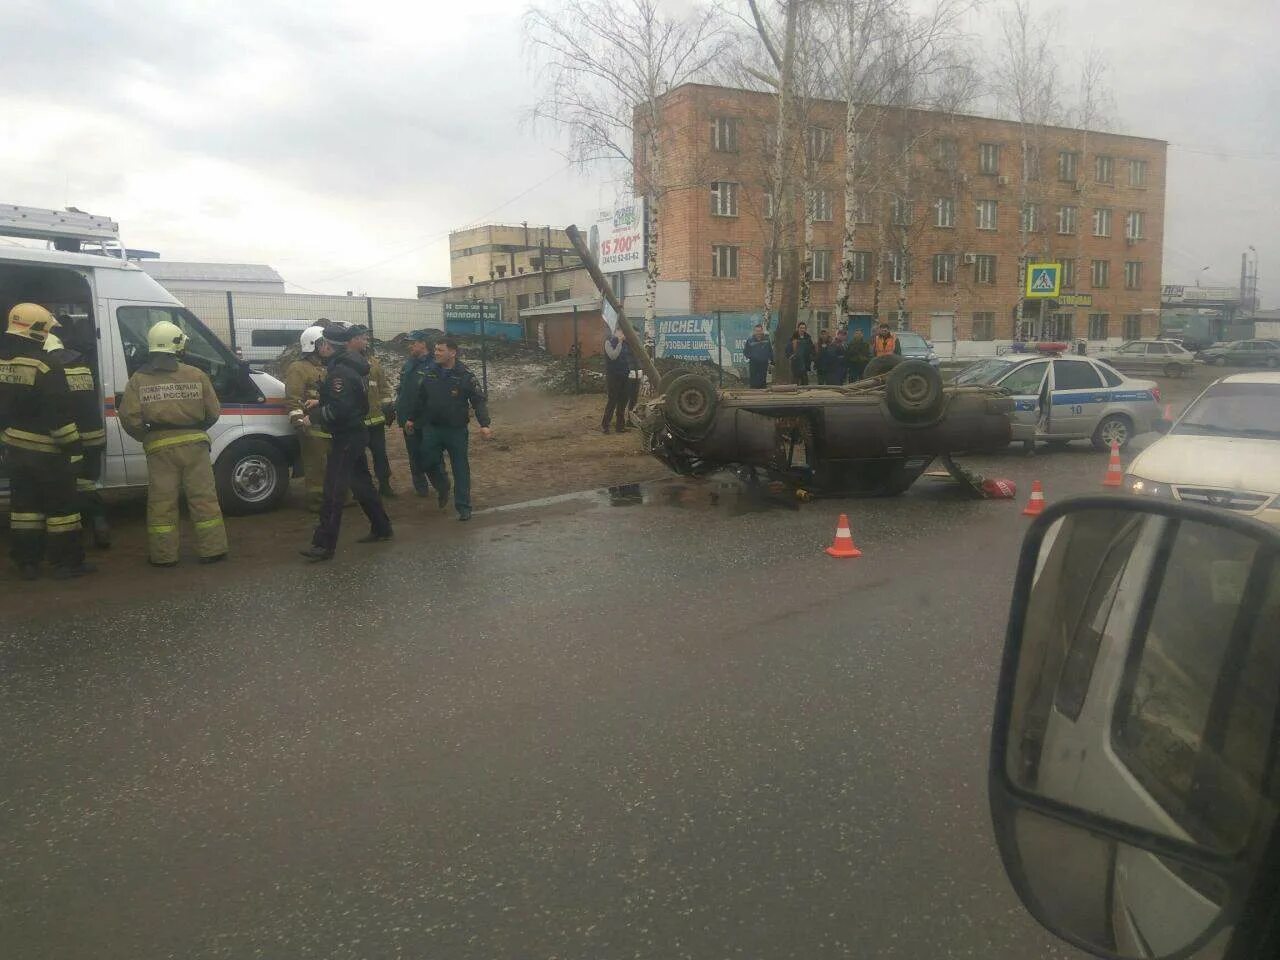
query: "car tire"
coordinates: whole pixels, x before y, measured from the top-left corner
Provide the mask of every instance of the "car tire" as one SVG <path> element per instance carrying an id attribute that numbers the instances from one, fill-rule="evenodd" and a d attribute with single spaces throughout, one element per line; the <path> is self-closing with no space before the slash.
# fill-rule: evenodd
<path id="1" fill-rule="evenodd" d="M 870 360 L 863 371 L 862 379 L 868 379 L 886 374 L 904 361 L 902 356 L 895 354 L 887 354 Z"/>
<path id="2" fill-rule="evenodd" d="M 944 396 L 941 374 L 927 362 L 911 359 L 894 365 L 887 378 L 885 399 L 890 413 L 897 419 L 904 422 L 917 423 L 934 419 L 941 413 L 944 403 Z"/>
<path id="3" fill-rule="evenodd" d="M 706 376 L 698 373 L 687 372 L 673 379 L 664 386 L 663 410 L 669 423 L 682 430 L 700 430 L 710 425 L 715 416 L 716 404 L 716 388 Z"/>
<path id="4" fill-rule="evenodd" d="M 1111 447 L 1111 442 L 1113 438 L 1117 440 L 1121 449 L 1125 449 L 1134 436 L 1134 426 L 1132 421 L 1126 416 L 1122 414 L 1111 414 L 1104 418 L 1097 426 L 1091 438 L 1091 443 L 1096 450 L 1103 451 L 1109 451 Z"/>
<path id="5" fill-rule="evenodd" d="M 1214 366 L 1223 367 L 1227 366 L 1227 360 L 1225 356 L 1219 356 L 1214 358 L 1210 361 Z"/>
<path id="6" fill-rule="evenodd" d="M 250 515 L 268 512 L 278 507 L 288 492 L 290 473 L 289 465 L 283 451 L 273 443 L 258 439 L 244 439 L 232 443 L 219 457 L 214 467 L 216 487 L 223 512 L 228 515 Z"/>
<path id="7" fill-rule="evenodd" d="M 1278 366 L 1280 366 L 1280 358 L 1272 356 L 1267 358 L 1265 362 L 1266 366 L 1270 369 L 1274 369 Z"/>
<path id="8" fill-rule="evenodd" d="M 1164 369 L 1165 376 L 1172 379 L 1180 378 L 1183 374 L 1182 366 L 1178 364 L 1168 364 Z"/>

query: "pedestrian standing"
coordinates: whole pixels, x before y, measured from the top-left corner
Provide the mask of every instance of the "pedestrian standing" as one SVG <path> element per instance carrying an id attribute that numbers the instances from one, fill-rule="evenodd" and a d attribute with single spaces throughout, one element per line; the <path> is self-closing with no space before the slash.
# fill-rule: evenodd
<path id="1" fill-rule="evenodd" d="M 387 454 L 385 434 L 387 420 L 394 416 L 394 406 L 381 363 L 372 349 L 371 340 L 367 339 L 362 354 L 370 366 L 367 381 L 368 411 L 364 422 L 368 431 L 368 446 L 379 491 L 381 497 L 390 499 L 396 496 L 391 484 L 391 469 Z"/>
<path id="2" fill-rule="evenodd" d="M 454 504 L 460 521 L 471 519 L 472 507 L 470 496 L 469 437 L 468 425 L 472 408 L 480 425 L 481 436 L 486 440 L 492 438 L 491 422 L 485 394 L 476 376 L 458 358 L 458 344 L 451 336 L 435 343 L 435 367 L 425 374 L 406 430 L 420 435 L 423 467 L 438 491 L 438 502 L 442 510 L 448 501 L 451 486 L 443 474 L 443 456 L 448 451 L 454 486 Z"/>
<path id="3" fill-rule="evenodd" d="M 842 385 L 845 381 L 847 373 L 846 352 L 846 345 L 843 330 L 834 337 L 830 339 L 822 349 L 825 383 L 833 385 Z"/>
<path id="4" fill-rule="evenodd" d="M 632 357 L 630 349 L 622 335 L 615 330 L 604 342 L 606 389 L 607 400 L 601 425 L 603 433 L 609 434 L 611 419 L 616 420 L 616 432 L 621 433 L 626 430 L 625 419 L 629 375 L 632 368 Z"/>
<path id="5" fill-rule="evenodd" d="M 402 368 L 395 403 L 395 416 L 402 433 L 409 462 L 413 487 L 418 496 L 427 496 L 430 491 L 430 484 L 422 465 L 421 446 L 416 435 L 408 433 L 405 429 L 424 376 L 434 365 L 430 343 L 430 334 L 425 330 L 415 330 L 408 335 L 409 357 Z"/>
<path id="6" fill-rule="evenodd" d="M 827 330 L 820 331 L 815 351 L 814 366 L 818 384 L 827 384 L 831 382 L 828 367 L 829 358 L 828 349 L 832 341 L 831 335 Z"/>
<path id="7" fill-rule="evenodd" d="M 888 323 L 882 322 L 879 327 L 877 335 L 873 341 L 872 349 L 875 357 L 897 354 L 901 354 L 902 350 L 899 342 L 892 332 Z"/>
<path id="8" fill-rule="evenodd" d="M 305 500 L 306 509 L 317 514 L 322 504 L 325 472 L 332 437 L 316 423 L 306 418 L 306 403 L 319 399 L 319 390 L 324 379 L 328 361 L 333 356 L 334 348 L 324 337 L 324 328 L 317 325 L 305 329 L 300 336 L 300 358 L 289 365 L 285 373 L 285 395 L 291 423 L 298 435 L 306 493 Z"/>
<path id="9" fill-rule="evenodd" d="M 786 351 L 790 364 L 793 381 L 799 385 L 809 385 L 809 371 L 813 368 L 815 357 L 815 345 L 807 330 L 807 324 L 802 321 L 797 326 Z"/>
<path id="10" fill-rule="evenodd" d="M 743 351 L 748 363 L 748 383 L 750 388 L 761 389 L 766 388 L 768 371 L 774 360 L 772 344 L 766 333 L 763 324 L 755 324 L 751 337 L 744 342 Z"/>
<path id="11" fill-rule="evenodd" d="M 847 377 L 850 382 L 856 382 L 862 379 L 863 373 L 871 358 L 871 346 L 859 327 L 854 332 L 846 350 Z"/>
<path id="12" fill-rule="evenodd" d="M 200 563 L 213 563 L 226 559 L 228 544 L 210 459 L 210 441 L 206 432 L 221 416 L 220 404 L 207 373 L 179 361 L 188 339 L 175 323 L 163 320 L 151 327 L 148 336 L 148 359 L 128 381 L 118 413 L 121 426 L 128 435 L 141 442 L 146 453 L 148 476 L 147 521 L 149 560 L 153 566 L 172 567 L 178 564 L 180 539 L 179 497 L 185 495 L 195 532 Z"/>
<path id="13" fill-rule="evenodd" d="M 83 454 L 63 367 L 44 351 L 46 338 L 60 325 L 47 308 L 34 303 L 19 303 L 9 311 L 5 335 L 0 337 L 0 441 L 5 445 L 10 484 L 11 557 L 24 580 L 38 579 L 42 557 L 48 555 L 55 579 L 68 579 L 95 571 L 85 560 L 75 481 Z"/>
<path id="14" fill-rule="evenodd" d="M 393 534 L 392 527 L 369 471 L 366 455 L 368 431 L 365 421 L 368 414 L 368 363 L 363 354 L 368 342 L 368 330 L 363 326 L 337 322 L 326 328 L 325 339 L 333 344 L 335 353 L 329 361 L 318 399 L 306 403 L 307 425 L 314 423 L 333 436 L 327 463 L 319 521 L 314 531 L 311 546 L 300 552 L 312 562 L 332 559 L 338 542 L 343 508 L 349 493 L 353 493 L 370 523 L 370 532 L 357 542 L 368 543 L 390 540 Z"/>

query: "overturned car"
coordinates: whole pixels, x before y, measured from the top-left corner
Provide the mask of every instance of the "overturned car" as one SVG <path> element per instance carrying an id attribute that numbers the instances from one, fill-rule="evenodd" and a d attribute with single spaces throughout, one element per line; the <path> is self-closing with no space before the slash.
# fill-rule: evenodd
<path id="1" fill-rule="evenodd" d="M 678 474 L 692 477 L 732 468 L 753 481 L 764 475 L 771 481 L 817 493 L 891 497 L 904 491 L 940 456 L 954 474 L 953 454 L 998 452 L 1010 444 L 1013 400 L 999 388 L 944 385 L 937 370 L 924 361 L 889 356 L 873 359 L 861 381 L 841 386 L 774 386 L 764 389 L 719 390 L 704 374 L 685 371 L 664 376 L 659 395 L 643 410 L 642 425 L 644 448 Z"/>

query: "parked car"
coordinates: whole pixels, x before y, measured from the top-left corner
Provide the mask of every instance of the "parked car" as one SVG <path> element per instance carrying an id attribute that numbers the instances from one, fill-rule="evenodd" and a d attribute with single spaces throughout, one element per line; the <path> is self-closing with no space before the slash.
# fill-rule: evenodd
<path id="1" fill-rule="evenodd" d="M 1280 373 L 1240 373 L 1215 381 L 1190 405 L 1165 436 L 1142 452 L 1130 465 L 1124 486 L 1132 493 L 1201 504 L 1246 514 L 1274 525 L 1280 525 L 1280 417 Z"/>
<path id="2" fill-rule="evenodd" d="M 1235 365 L 1239 366 L 1252 365 L 1259 365 L 1274 369 L 1280 366 L 1280 341 L 1260 339 L 1236 341 L 1225 345 L 1216 345 L 1196 353 L 1195 359 L 1217 366 Z"/>
<path id="3" fill-rule="evenodd" d="M 1108 450 L 1113 440 L 1123 447 L 1135 436 L 1154 430 L 1161 419 L 1159 386 L 1151 381 L 1128 378 L 1106 363 L 1080 356 L 1029 356 L 1007 355 L 978 361 L 966 368 L 952 381 L 956 386 L 977 385 L 998 387 L 1013 396 L 1012 439 L 1027 442 L 1043 441 L 1060 446 L 1078 439 L 1089 439 L 1097 449 Z"/>
<path id="4" fill-rule="evenodd" d="M 1194 368 L 1195 356 L 1173 340 L 1133 340 L 1115 349 L 1097 354 L 1097 358 L 1119 370 L 1150 375 L 1161 374 L 1170 378 L 1181 377 Z"/>
<path id="5" fill-rule="evenodd" d="M 901 346 L 901 354 L 904 358 L 924 360 L 935 367 L 941 366 L 941 360 L 934 349 L 932 343 L 918 333 L 906 331 L 894 333 Z"/>

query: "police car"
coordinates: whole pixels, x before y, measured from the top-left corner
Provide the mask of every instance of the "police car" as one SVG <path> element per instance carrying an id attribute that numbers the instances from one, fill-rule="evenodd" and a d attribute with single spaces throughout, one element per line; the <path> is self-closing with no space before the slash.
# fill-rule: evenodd
<path id="1" fill-rule="evenodd" d="M 1124 448 L 1133 437 L 1154 430 L 1161 421 L 1160 392 L 1156 382 L 1129 378 L 1108 365 L 1086 357 L 1031 354 L 1002 356 L 981 360 L 964 369 L 954 381 L 957 385 L 973 384 L 1001 387 L 1015 399 L 1015 410 L 1011 415 L 1014 440 L 1060 444 L 1079 439 L 1089 439 L 1098 450 L 1108 450 L 1113 440 Z"/>

